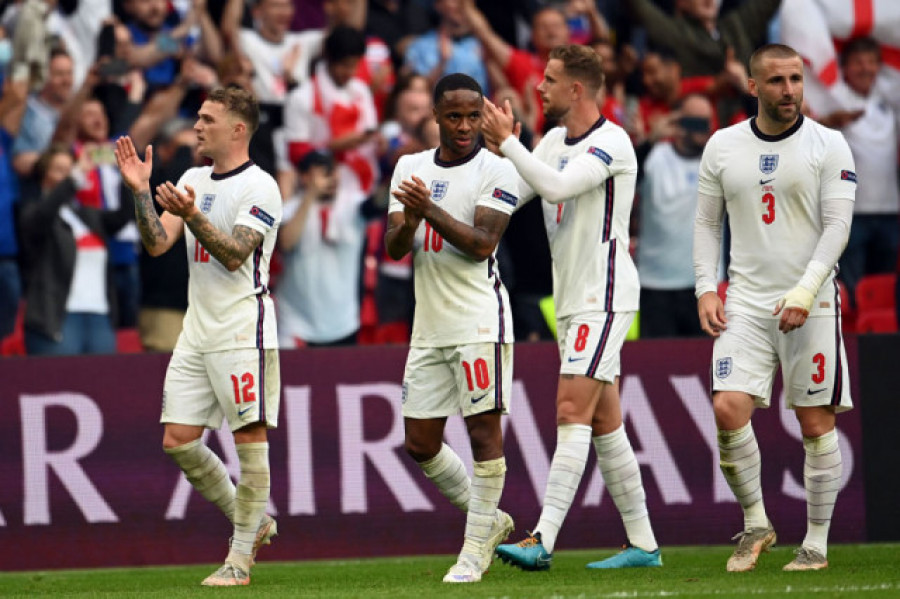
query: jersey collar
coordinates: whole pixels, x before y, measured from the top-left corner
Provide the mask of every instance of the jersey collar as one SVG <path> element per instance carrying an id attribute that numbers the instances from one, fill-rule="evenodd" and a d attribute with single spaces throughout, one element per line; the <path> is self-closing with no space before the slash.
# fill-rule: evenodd
<path id="1" fill-rule="evenodd" d="M 776 135 L 769 135 L 762 132 L 757 126 L 756 121 L 756 117 L 751 118 L 750 123 L 750 127 L 755 136 L 764 141 L 769 142 L 776 142 L 788 138 L 800 128 L 805 118 L 801 112 L 798 116 L 797 121 L 788 129 L 781 133 Z"/>
<path id="2" fill-rule="evenodd" d="M 435 148 L 434 153 L 434 163 L 439 166 L 445 168 L 459 166 L 470 161 L 479 153 L 483 146 L 479 143 L 475 145 L 475 146 L 472 152 L 467 155 L 452 161 L 444 161 L 439 158 L 439 148 Z"/>
<path id="3" fill-rule="evenodd" d="M 210 175 L 212 180 L 221 180 L 226 179 L 241 173 L 247 169 L 254 164 L 252 160 L 249 160 L 232 170 L 224 173 L 213 173 Z"/>
<path id="4" fill-rule="evenodd" d="M 599 118 L 586 132 L 581 135 L 577 137 L 566 137 L 564 141 L 566 145 L 572 146 L 584 140 L 586 137 L 599 128 L 606 122 L 606 118 L 601 114 Z"/>

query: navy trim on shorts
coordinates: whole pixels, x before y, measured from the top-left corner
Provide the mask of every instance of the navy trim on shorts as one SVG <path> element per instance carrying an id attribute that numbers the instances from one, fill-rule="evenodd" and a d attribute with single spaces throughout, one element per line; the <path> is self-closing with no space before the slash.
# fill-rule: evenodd
<path id="1" fill-rule="evenodd" d="M 495 343 L 494 346 L 495 372 L 495 377 L 494 408 L 500 410 L 503 408 L 503 390 L 502 383 L 503 379 L 502 358 L 502 343 Z"/>
<path id="2" fill-rule="evenodd" d="M 586 375 L 593 378 L 597 371 L 602 360 L 602 357 L 608 341 L 615 314 L 611 312 L 606 312 L 606 320 L 603 327 L 598 345 L 592 357 Z"/>
<path id="3" fill-rule="evenodd" d="M 843 368 L 841 348 L 843 344 L 841 328 L 840 309 L 840 297 L 839 288 L 836 279 L 833 279 L 834 292 L 835 298 L 835 368 L 834 378 L 832 384 L 832 395 L 830 405 L 835 406 L 840 406 L 843 395 Z"/>
<path id="4" fill-rule="evenodd" d="M 259 401 L 258 412 L 259 416 L 258 421 L 262 422 L 266 422 L 265 406 L 266 404 L 266 380 L 265 376 L 266 370 L 266 350 L 260 347 L 258 350 L 259 358 L 259 370 L 258 401 Z"/>

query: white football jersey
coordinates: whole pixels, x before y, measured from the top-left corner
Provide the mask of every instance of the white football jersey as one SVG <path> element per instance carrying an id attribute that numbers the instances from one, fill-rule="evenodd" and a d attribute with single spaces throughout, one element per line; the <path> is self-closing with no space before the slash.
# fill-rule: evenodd
<path id="1" fill-rule="evenodd" d="M 623 129 L 601 116 L 595 126 L 579 138 L 566 138 L 566 128 L 558 127 L 548 132 L 535 149 L 534 156 L 564 173 L 566 169 L 592 169 L 598 172 L 599 185 L 569 200 L 556 204 L 541 202 L 552 257 L 554 298 L 557 319 L 592 312 L 622 312 L 639 310 L 639 283 L 637 271 L 629 252 L 629 221 L 633 203 L 638 165 L 631 141 Z"/>
<path id="2" fill-rule="evenodd" d="M 184 226 L 189 267 L 188 308 L 178 345 L 199 352 L 208 352 L 244 348 L 278 349 L 275 312 L 268 286 L 270 260 L 276 241 L 277 230 L 282 218 L 282 204 L 279 189 L 274 179 L 250 161 L 228 173 L 215 175 L 209 166 L 189 169 L 180 179 L 177 186 L 183 190 L 187 184 L 195 190 L 197 206 L 216 228 L 230 235 L 236 225 L 246 226 L 265 235 L 263 241 L 236 271 L 230 272 L 202 246 L 188 227 Z"/>
<path id="3" fill-rule="evenodd" d="M 411 342 L 413 347 L 446 347 L 480 342 L 510 343 L 514 340 L 508 294 L 501 281 L 495 254 L 481 263 L 469 257 L 440 237 L 424 219 L 416 230 L 413 251 L 415 294 L 416 303 Z M 482 148 L 470 156 L 454 162 L 439 161 L 436 148 L 402 157 L 396 165 L 391 184 L 391 193 L 399 188 L 399 184 L 415 175 L 424 181 L 431 191 L 433 201 L 458 221 L 473 226 L 476 206 L 484 206 L 510 215 L 519 201 L 516 194 L 517 178 L 514 167 L 507 161 Z M 403 205 L 391 195 L 389 212 L 401 212 Z"/>
<path id="4" fill-rule="evenodd" d="M 727 308 L 732 311 L 770 318 L 776 303 L 799 282 L 823 232 L 821 199 L 855 199 L 856 180 L 854 162 L 848 145 L 839 132 L 825 127 L 801 115 L 794 126 L 778 136 L 766 135 L 757 129 L 754 118 L 716 132 L 709 141 L 702 156 L 698 192 L 724 200 L 731 236 Z M 811 314 L 835 314 L 835 292 L 832 273 L 821 287 Z"/>

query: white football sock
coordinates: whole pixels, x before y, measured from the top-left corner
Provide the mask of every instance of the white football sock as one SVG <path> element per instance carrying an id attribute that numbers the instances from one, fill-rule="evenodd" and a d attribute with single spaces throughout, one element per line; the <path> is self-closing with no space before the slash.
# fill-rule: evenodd
<path id="1" fill-rule="evenodd" d="M 165 453 L 169 455 L 181 469 L 192 486 L 206 499 L 219 507 L 230 521 L 234 521 L 236 489 L 222 460 L 204 444 L 200 438 L 196 440 L 174 448 L 164 448 Z"/>
<path id="2" fill-rule="evenodd" d="M 426 477 L 433 481 L 443 495 L 454 505 L 463 511 L 467 511 L 470 498 L 470 481 L 464 465 L 458 455 L 446 444 L 443 444 L 437 455 L 429 460 L 418 463 Z"/>
<path id="3" fill-rule="evenodd" d="M 836 430 L 833 429 L 827 433 L 815 438 L 804 437 L 803 442 L 805 451 L 804 478 L 807 501 L 807 510 L 808 530 L 802 545 L 807 548 L 813 549 L 827 557 L 827 539 L 832 515 L 837 495 L 841 487 L 842 467 L 842 458 Z"/>
<path id="4" fill-rule="evenodd" d="M 640 469 L 629 441 L 623 424 L 613 432 L 593 437 L 593 443 L 597 456 L 597 463 L 603 477 L 604 483 L 621 515 L 629 542 L 634 546 L 649 552 L 655 551 L 658 547 L 649 519 L 645 494 L 642 484 Z"/>
<path id="5" fill-rule="evenodd" d="M 731 489 L 744 511 L 744 530 L 769 527 L 769 521 L 765 511 L 761 487 L 761 457 L 751 423 L 747 423 L 744 427 L 731 431 L 719 430 L 717 434 L 720 457 L 720 468 Z"/>
<path id="6" fill-rule="evenodd" d="M 465 539 L 461 553 L 473 563 L 480 566 L 482 555 L 494 521 L 505 480 L 506 466 L 505 457 L 474 463 L 467 517 L 465 531 Z"/>
<path id="7" fill-rule="evenodd" d="M 590 447 L 591 426 L 582 424 L 564 424 L 557 427 L 557 442 L 548 477 L 541 515 L 534 532 L 540 532 L 542 544 L 548 553 L 552 553 L 557 536 L 573 500 L 583 474 Z"/>
<path id="8" fill-rule="evenodd" d="M 235 444 L 240 463 L 241 475 L 236 491 L 236 501 L 233 538 L 231 546 L 232 552 L 250 556 L 260 523 L 265 513 L 270 493 L 270 473 L 268 456 L 269 446 L 268 442 Z"/>

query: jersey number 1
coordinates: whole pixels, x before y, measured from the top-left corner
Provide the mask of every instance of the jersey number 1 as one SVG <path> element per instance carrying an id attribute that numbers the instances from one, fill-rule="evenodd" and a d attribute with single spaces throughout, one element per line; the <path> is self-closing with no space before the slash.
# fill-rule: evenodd
<path id="1" fill-rule="evenodd" d="M 443 245 L 443 238 L 431 227 L 430 223 L 426 222 L 425 227 L 424 252 L 440 252 Z"/>
<path id="2" fill-rule="evenodd" d="M 204 263 L 209 262 L 210 255 L 208 251 L 203 247 L 199 241 L 195 239 L 194 262 L 199 262 Z"/>

